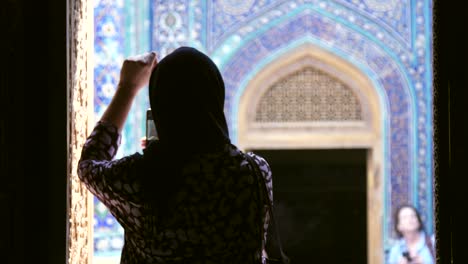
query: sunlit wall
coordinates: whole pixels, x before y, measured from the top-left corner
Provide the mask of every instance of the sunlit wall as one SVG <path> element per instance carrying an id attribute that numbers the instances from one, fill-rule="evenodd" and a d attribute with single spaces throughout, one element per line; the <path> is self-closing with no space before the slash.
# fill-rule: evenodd
<path id="1" fill-rule="evenodd" d="M 431 63 L 432 45 L 432 29 L 431 20 L 432 0 L 343 0 L 325 1 L 311 0 L 293 1 L 245 0 L 189 1 L 95 0 L 95 113 L 99 118 L 109 102 L 117 84 L 121 62 L 125 56 L 155 50 L 161 58 L 173 49 L 182 45 L 194 46 L 211 56 L 221 69 L 226 83 L 226 113 L 234 143 L 237 137 L 236 119 L 240 97 L 249 80 L 271 61 L 305 43 L 309 43 L 335 54 L 359 69 L 372 81 L 383 107 L 384 175 L 384 208 L 383 231 L 384 244 L 387 248 L 391 243 L 393 236 L 391 215 L 395 207 L 402 202 L 414 203 L 422 213 L 428 232 L 433 233 L 432 107 L 432 67 Z M 123 231 L 103 205 L 95 201 L 95 256 L 120 255 Z M 120 156 L 140 151 L 139 140 L 144 131 L 144 110 L 149 106 L 144 90 L 135 102 L 124 130 Z"/>

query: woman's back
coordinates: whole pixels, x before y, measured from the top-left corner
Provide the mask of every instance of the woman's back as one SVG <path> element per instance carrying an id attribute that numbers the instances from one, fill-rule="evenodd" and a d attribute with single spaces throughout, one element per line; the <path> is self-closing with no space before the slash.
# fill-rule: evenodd
<path id="1" fill-rule="evenodd" d="M 261 188 L 260 182 L 241 151 L 231 144 L 226 144 L 222 151 L 195 155 L 181 165 L 181 182 L 168 197 L 163 208 L 155 208 L 152 200 L 148 200 L 144 190 L 151 190 L 151 186 L 144 186 L 140 172 L 143 165 L 143 156 L 136 154 L 104 165 L 107 169 L 95 169 L 103 165 L 102 162 L 95 162 L 94 166 L 86 161 L 86 154 L 82 158 L 82 164 L 89 165 L 80 171 L 80 176 L 92 191 L 108 208 L 125 230 L 125 244 L 120 263 L 254 263 L 256 254 L 261 251 L 262 223 L 266 222 L 265 217 L 266 211 L 263 205 L 267 202 Z M 269 166 L 263 158 L 252 154 L 260 169 L 271 192 L 271 174 Z M 90 139 L 84 152 L 96 153 L 92 146 L 101 146 L 101 142 Z M 99 189 L 98 179 L 105 181 L 113 178 L 120 179 L 106 186 L 110 188 Z M 102 135 L 110 130 L 95 128 L 95 138 L 107 138 Z M 159 175 L 156 170 L 154 178 L 164 179 L 175 175 Z M 94 175 L 91 171 L 100 171 L 104 175 Z"/>
<path id="2" fill-rule="evenodd" d="M 232 145 L 227 145 L 223 151 L 215 153 L 196 155 L 185 164 L 182 169 L 182 181 L 176 191 L 168 200 L 164 210 L 152 213 L 145 201 L 142 207 L 150 211 L 142 212 L 142 226 L 132 225 L 135 221 L 122 220 L 129 222 L 126 231 L 126 242 L 131 244 L 134 249 L 128 252 L 141 252 L 140 256 L 133 257 L 153 258 L 157 261 L 171 262 L 210 263 L 227 263 L 253 263 L 255 255 L 261 250 L 261 227 L 265 213 L 262 207 L 263 200 L 260 193 L 261 187 L 258 180 L 240 151 Z M 262 170 L 271 187 L 271 176 L 268 165 L 260 156 L 254 156 Z"/>

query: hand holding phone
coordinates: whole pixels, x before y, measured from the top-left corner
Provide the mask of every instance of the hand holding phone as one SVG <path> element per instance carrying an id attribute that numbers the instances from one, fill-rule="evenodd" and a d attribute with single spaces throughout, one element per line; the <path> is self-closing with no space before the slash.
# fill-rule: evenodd
<path id="1" fill-rule="evenodd" d="M 153 140 L 158 140 L 158 136 L 153 118 L 152 113 L 150 108 L 149 108 L 146 113 L 146 144 L 147 146 L 149 142 Z"/>

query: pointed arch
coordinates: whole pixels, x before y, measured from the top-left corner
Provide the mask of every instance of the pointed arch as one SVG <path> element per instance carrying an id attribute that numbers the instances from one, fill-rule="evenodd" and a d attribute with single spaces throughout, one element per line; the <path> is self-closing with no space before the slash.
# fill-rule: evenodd
<path id="1" fill-rule="evenodd" d="M 367 241 L 373 241 L 368 244 L 368 263 L 383 263 L 383 223 L 382 219 L 384 210 L 384 176 L 383 115 L 385 107 L 381 104 L 381 100 L 371 80 L 357 68 L 346 61 L 332 54 L 309 43 L 305 43 L 279 56 L 257 72 L 253 78 L 248 81 L 239 98 L 237 115 L 236 120 L 238 129 L 237 134 L 237 145 L 243 149 L 296 149 L 363 148 L 368 149 L 367 168 L 367 232 L 368 236 Z M 357 97 L 363 112 L 363 120 L 354 121 L 314 122 L 279 122 L 264 124 L 256 122 L 255 118 L 257 106 L 265 92 L 276 82 L 298 70 L 308 67 L 312 67 L 338 79 L 349 87 Z"/>

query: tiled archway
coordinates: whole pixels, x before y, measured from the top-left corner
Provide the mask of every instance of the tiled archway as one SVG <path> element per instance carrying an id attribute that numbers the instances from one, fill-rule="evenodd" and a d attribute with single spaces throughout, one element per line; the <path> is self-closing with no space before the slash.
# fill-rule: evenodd
<path id="1" fill-rule="evenodd" d="M 249 82 L 240 98 L 237 118 L 238 134 L 237 143 L 243 149 L 316 149 L 339 148 L 363 148 L 368 149 L 367 166 L 367 203 L 368 263 L 382 263 L 384 255 L 382 225 L 383 227 L 384 186 L 383 162 L 384 158 L 382 130 L 383 126 L 383 110 L 375 88 L 367 77 L 352 65 L 321 49 L 310 45 L 304 45 L 284 55 L 266 66 Z M 305 68 L 314 68 L 338 79 L 349 87 L 358 99 L 363 113 L 363 120 L 341 121 L 327 121 L 277 122 L 259 122 L 255 119 L 258 104 L 269 89 L 278 81 L 294 72 Z"/>

